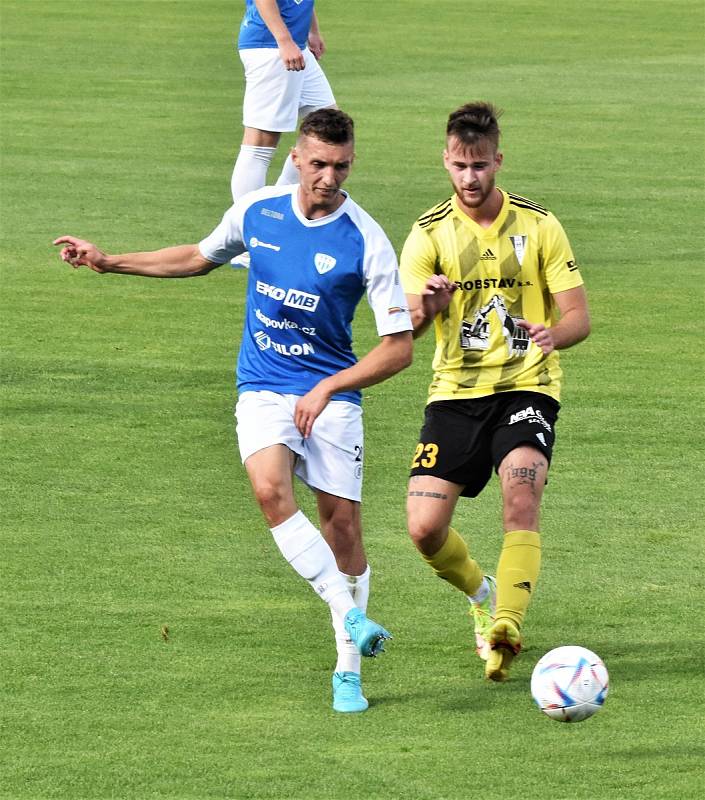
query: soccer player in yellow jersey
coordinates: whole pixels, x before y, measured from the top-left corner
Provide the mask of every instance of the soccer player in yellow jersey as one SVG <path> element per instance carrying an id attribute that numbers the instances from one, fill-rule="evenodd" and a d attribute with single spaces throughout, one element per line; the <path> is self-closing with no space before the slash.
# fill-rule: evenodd
<path id="1" fill-rule="evenodd" d="M 412 463 L 407 505 L 408 527 L 413 543 L 436 573 L 467 595 L 474 620 L 477 652 L 486 662 L 484 675 L 493 681 L 506 681 L 512 660 L 522 647 L 521 627 L 540 569 L 539 509 L 553 448 L 559 406 L 561 374 L 558 351 L 585 339 L 591 330 L 586 296 L 570 245 L 558 220 L 539 204 L 498 188 L 494 181 L 502 163 L 499 141 L 498 111 L 486 102 L 463 105 L 449 116 L 444 160 L 455 194 L 422 215 L 413 226 L 401 254 L 401 274 L 417 338 L 433 323 L 437 342 L 425 418 Z M 494 469 L 498 475 L 502 491 L 504 538 L 495 578 L 486 575 L 471 557 L 464 539 L 450 524 L 459 496 L 476 497 L 488 482 Z"/>

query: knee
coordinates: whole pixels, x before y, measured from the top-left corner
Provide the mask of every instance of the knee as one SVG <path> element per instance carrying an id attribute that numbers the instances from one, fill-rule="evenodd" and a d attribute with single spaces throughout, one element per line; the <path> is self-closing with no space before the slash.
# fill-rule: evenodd
<path id="1" fill-rule="evenodd" d="M 291 504 L 289 500 L 288 494 L 285 490 L 283 485 L 266 480 L 259 480 L 253 483 L 253 490 L 258 504 L 265 517 L 270 525 L 277 525 L 284 521 L 294 512 L 289 513 Z"/>
<path id="2" fill-rule="evenodd" d="M 407 527 L 410 538 L 418 549 L 425 550 L 424 545 L 438 538 L 439 535 L 444 532 L 433 520 L 415 515 L 408 515 L 407 520 Z"/>
<path id="3" fill-rule="evenodd" d="M 538 515 L 539 511 L 537 499 L 530 492 L 513 492 L 504 497 L 504 515 L 505 529 L 510 530 L 523 529 L 536 530 L 538 523 Z"/>

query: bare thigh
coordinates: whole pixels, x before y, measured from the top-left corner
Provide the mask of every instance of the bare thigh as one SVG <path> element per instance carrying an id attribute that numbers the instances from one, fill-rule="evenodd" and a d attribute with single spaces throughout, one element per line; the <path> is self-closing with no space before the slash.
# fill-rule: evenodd
<path id="1" fill-rule="evenodd" d="M 407 499 L 407 522 L 409 533 L 417 548 L 426 555 L 432 555 L 440 549 L 447 538 L 448 528 L 463 486 L 432 476 L 421 475 L 410 478 Z"/>
<path id="2" fill-rule="evenodd" d="M 284 444 L 276 444 L 257 451 L 248 457 L 244 464 L 257 501 L 270 527 L 278 525 L 293 516 L 298 510 L 294 495 L 293 478 L 294 453 Z"/>
<path id="3" fill-rule="evenodd" d="M 530 446 L 521 446 L 511 451 L 502 461 L 498 470 L 501 486 L 503 502 L 503 518 L 505 531 L 518 530 L 539 531 L 540 507 L 549 466 L 547 459 L 541 452 Z"/>

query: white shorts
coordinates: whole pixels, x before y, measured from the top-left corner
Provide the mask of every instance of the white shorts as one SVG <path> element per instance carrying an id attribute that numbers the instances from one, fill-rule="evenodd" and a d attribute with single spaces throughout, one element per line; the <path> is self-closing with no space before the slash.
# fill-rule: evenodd
<path id="1" fill-rule="evenodd" d="M 289 71 L 284 67 L 277 48 L 240 49 L 239 54 L 244 67 L 246 83 L 243 106 L 243 126 L 274 132 L 288 132 L 296 130 L 300 113 L 336 105 L 329 83 L 317 60 L 308 48 L 303 51 L 306 67 L 300 71 Z"/>
<path id="2" fill-rule="evenodd" d="M 345 401 L 331 401 L 315 421 L 310 438 L 304 439 L 294 424 L 294 408 L 300 396 L 267 391 L 247 391 L 240 395 L 235 409 L 239 450 L 243 463 L 255 452 L 276 444 L 283 444 L 296 454 L 295 474 L 313 489 L 323 491 L 332 495 L 360 502 L 363 472 L 363 437 L 362 410 L 359 405 Z"/>

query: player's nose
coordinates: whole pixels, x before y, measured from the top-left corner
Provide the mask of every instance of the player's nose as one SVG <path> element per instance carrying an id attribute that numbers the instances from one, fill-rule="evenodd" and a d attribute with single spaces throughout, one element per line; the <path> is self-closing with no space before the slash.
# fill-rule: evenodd
<path id="1" fill-rule="evenodd" d="M 333 187 L 336 185 L 336 174 L 335 169 L 331 167 L 324 170 L 322 177 L 322 181 L 326 186 Z"/>

